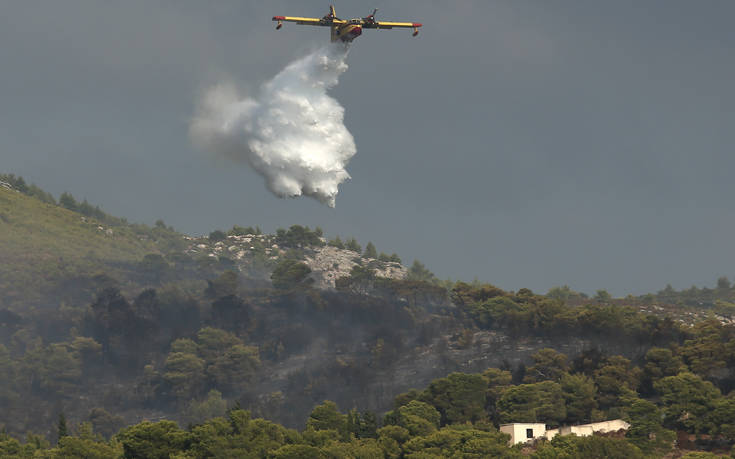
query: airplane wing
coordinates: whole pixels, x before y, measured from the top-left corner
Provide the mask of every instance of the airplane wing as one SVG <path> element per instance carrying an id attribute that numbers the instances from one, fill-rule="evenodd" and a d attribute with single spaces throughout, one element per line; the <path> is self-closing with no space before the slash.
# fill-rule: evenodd
<path id="1" fill-rule="evenodd" d="M 338 19 L 332 19 L 331 21 L 327 21 L 322 18 L 295 17 L 282 16 L 275 16 L 271 19 L 280 23 L 284 21 L 287 22 L 294 22 L 298 24 L 306 25 L 323 26 L 330 26 L 334 24 L 342 24 L 346 22 L 346 21 Z"/>
<path id="2" fill-rule="evenodd" d="M 363 24 L 363 27 L 368 28 L 386 29 L 399 28 L 414 28 L 422 27 L 422 23 L 406 22 L 396 22 L 380 21 L 376 21 L 372 23 L 367 23 Z"/>

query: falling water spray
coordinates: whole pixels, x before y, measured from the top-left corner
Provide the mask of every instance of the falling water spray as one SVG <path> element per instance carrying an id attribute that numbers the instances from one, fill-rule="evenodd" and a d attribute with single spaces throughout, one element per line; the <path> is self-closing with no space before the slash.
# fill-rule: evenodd
<path id="1" fill-rule="evenodd" d="M 233 84 L 220 84 L 205 92 L 190 127 L 191 137 L 197 145 L 218 155 L 239 162 L 246 162 L 265 179 L 267 188 L 278 197 L 309 196 L 333 208 L 339 185 L 350 177 L 345 168 L 356 149 L 353 137 L 344 125 L 344 108 L 326 91 L 338 84 L 339 76 L 347 70 L 346 58 L 349 49 L 341 44 L 329 44 L 291 63 L 273 78 L 262 85 L 255 97 L 243 97 Z"/>

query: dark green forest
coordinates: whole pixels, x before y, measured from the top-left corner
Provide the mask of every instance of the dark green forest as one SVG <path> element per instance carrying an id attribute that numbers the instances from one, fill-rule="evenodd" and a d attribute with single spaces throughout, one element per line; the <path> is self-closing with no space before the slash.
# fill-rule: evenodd
<path id="1" fill-rule="evenodd" d="M 197 238 L 180 234 L 159 220 L 152 226 L 128 223 L 66 193 L 58 199 L 18 177 L 3 174 L 0 197 L 0 299 L 0 457 L 246 457 L 363 458 L 503 457 L 572 458 L 607 457 L 706 457 L 731 454 L 735 440 L 735 289 L 727 278 L 719 278 L 713 288 L 665 289 L 648 295 L 612 298 L 604 289 L 588 296 L 561 285 L 542 295 L 527 289 L 508 291 L 487 283 L 439 280 L 419 261 L 403 269 L 398 254 L 387 255 L 368 242 L 364 248 L 353 238 L 325 238 L 322 230 L 296 225 L 267 234 L 256 227 L 237 226 Z M 509 437 L 497 429 L 506 422 L 540 422 L 553 427 L 620 418 L 632 424 L 628 432 L 588 437 L 565 436 L 527 446 L 507 447 Z M 320 288 L 315 260 L 326 248 L 346 269 L 333 267 L 333 288 Z M 387 272 L 406 272 L 402 276 L 384 277 Z"/>

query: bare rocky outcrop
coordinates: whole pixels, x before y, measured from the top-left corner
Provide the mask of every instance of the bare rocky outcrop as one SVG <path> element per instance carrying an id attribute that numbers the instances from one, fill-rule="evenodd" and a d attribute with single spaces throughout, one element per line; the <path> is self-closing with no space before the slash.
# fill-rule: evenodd
<path id="1" fill-rule="evenodd" d="M 326 245 L 301 247 L 296 248 L 302 257 L 302 261 L 312 270 L 310 276 L 314 281 L 314 287 L 324 290 L 333 290 L 337 279 L 349 276 L 352 269 L 356 266 L 368 267 L 374 270 L 376 276 L 394 279 L 404 279 L 409 270 L 398 262 L 386 262 L 371 258 L 363 258 L 358 252 Z M 247 234 L 229 236 L 224 240 L 214 242 L 205 237 L 196 238 L 186 237 L 188 244 L 185 253 L 193 257 L 230 258 L 235 262 L 240 272 L 253 273 L 253 263 L 256 258 L 263 259 L 274 265 L 289 250 L 276 244 L 276 236 Z M 263 272 L 262 277 L 270 277 L 270 272 Z"/>
<path id="2" fill-rule="evenodd" d="M 395 279 L 404 279 L 408 273 L 407 269 L 399 263 L 391 262 L 383 262 L 370 258 L 362 258 L 356 252 L 329 246 L 325 246 L 315 249 L 305 257 L 304 263 L 308 265 L 312 271 L 311 277 L 315 280 L 315 287 L 322 289 L 334 289 L 337 278 L 349 276 L 352 269 L 356 266 L 370 267 L 374 269 L 376 276 Z"/>

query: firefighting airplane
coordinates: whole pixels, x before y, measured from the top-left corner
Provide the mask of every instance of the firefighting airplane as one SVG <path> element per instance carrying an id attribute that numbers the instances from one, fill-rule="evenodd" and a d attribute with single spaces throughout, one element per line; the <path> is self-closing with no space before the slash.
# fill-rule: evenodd
<path id="1" fill-rule="evenodd" d="M 276 28 L 277 30 L 281 29 L 284 21 L 305 25 L 322 26 L 331 28 L 331 41 L 334 42 L 340 41 L 349 43 L 362 34 L 362 29 L 377 29 L 410 28 L 414 28 L 413 37 L 418 35 L 418 28 L 423 26 L 421 23 L 409 22 L 388 22 L 375 20 L 375 15 L 378 10 L 376 8 L 371 15 L 363 18 L 357 18 L 346 20 L 338 18 L 336 15 L 334 6 L 330 5 L 330 9 L 328 14 L 321 18 L 294 17 L 282 16 L 275 16 L 271 19 L 278 22 Z"/>

